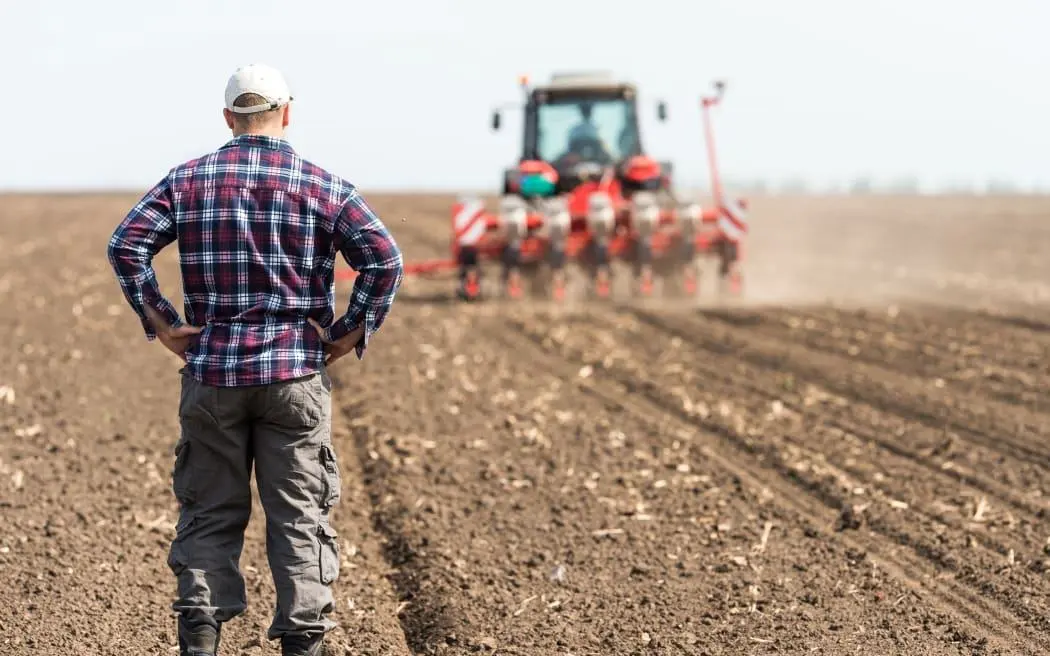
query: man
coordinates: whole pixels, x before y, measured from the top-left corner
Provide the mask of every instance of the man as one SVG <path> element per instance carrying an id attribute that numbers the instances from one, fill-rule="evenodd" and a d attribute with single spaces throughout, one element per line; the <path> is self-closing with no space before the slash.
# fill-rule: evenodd
<path id="1" fill-rule="evenodd" d="M 178 637 L 183 656 L 211 656 L 218 648 L 221 625 L 244 612 L 247 596 L 238 564 L 251 505 L 250 479 L 253 463 L 266 519 L 267 550 L 278 598 L 268 637 L 280 640 L 284 655 L 314 656 L 322 653 L 323 635 L 335 625 L 327 616 L 335 605 L 330 587 L 339 570 L 339 550 L 328 514 L 340 497 L 340 474 L 331 443 L 331 385 L 326 368 L 353 350 L 359 359 L 389 310 L 403 277 L 402 255 L 391 235 L 353 185 L 300 158 L 285 139 L 292 97 L 283 76 L 271 67 L 253 65 L 238 69 L 227 82 L 224 116 L 233 138 L 216 151 L 176 167 L 138 202 L 112 235 L 107 252 L 126 299 L 140 318 L 148 340 L 156 339 L 185 361 L 179 409 L 181 429 L 173 472 L 173 490 L 181 508 L 167 563 L 177 578 Z M 186 322 L 160 291 L 150 260 L 176 238 L 180 254 Z M 346 313 L 334 320 L 333 274 L 338 252 L 358 274 Z"/>
<path id="2" fill-rule="evenodd" d="M 608 148 L 601 136 L 597 127 L 592 120 L 593 104 L 587 101 L 583 101 L 578 106 L 581 116 L 581 121 L 570 129 L 568 137 L 568 152 L 592 156 L 602 159 L 611 159 Z M 598 149 L 596 153 L 592 152 L 596 147 Z"/>
<path id="3" fill-rule="evenodd" d="M 570 144 L 578 140 L 599 140 L 600 138 L 598 130 L 592 120 L 593 105 L 589 102 L 582 102 L 578 105 L 581 116 L 581 121 L 570 130 L 569 137 Z"/>

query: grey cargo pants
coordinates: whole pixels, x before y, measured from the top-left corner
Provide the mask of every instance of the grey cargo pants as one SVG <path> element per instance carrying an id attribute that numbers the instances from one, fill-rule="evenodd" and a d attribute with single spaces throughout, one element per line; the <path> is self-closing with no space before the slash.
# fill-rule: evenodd
<path id="1" fill-rule="evenodd" d="M 181 436 L 174 451 L 173 490 L 181 508 L 167 563 L 177 578 L 177 599 L 171 607 L 191 624 L 205 623 L 216 626 L 241 614 L 246 608 L 246 588 L 239 566 L 244 534 L 252 510 L 250 482 L 253 465 L 266 522 L 266 550 L 276 589 L 276 609 L 268 633 L 270 640 L 285 635 L 313 635 L 335 627 L 328 616 L 335 606 L 330 586 L 338 575 L 340 558 L 337 535 L 329 523 L 329 513 L 340 497 L 340 473 L 331 442 L 331 381 L 326 372 L 276 384 L 239 388 L 226 388 L 204 385 L 184 373 L 179 409 Z"/>

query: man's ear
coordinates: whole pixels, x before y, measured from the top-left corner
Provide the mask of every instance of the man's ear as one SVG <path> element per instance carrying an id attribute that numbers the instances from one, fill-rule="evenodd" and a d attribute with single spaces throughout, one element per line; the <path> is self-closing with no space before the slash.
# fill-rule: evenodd
<path id="1" fill-rule="evenodd" d="M 282 128 L 288 128 L 290 121 L 290 103 L 284 106 L 282 116 Z"/>
<path id="2" fill-rule="evenodd" d="M 234 118 L 233 114 L 230 110 L 223 108 L 223 114 L 228 128 L 232 130 L 234 127 Z"/>

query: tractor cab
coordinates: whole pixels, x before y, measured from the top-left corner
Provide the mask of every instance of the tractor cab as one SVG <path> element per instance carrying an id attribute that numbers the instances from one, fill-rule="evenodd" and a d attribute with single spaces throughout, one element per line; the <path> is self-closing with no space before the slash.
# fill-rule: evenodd
<path id="1" fill-rule="evenodd" d="M 601 73 L 555 74 L 548 84 L 529 88 L 524 81 L 522 85 L 525 93 L 522 148 L 518 167 L 505 171 L 504 193 L 519 193 L 523 170 L 541 168 L 549 171 L 547 178 L 551 183 L 550 193 L 569 193 L 583 182 L 600 178 L 610 168 L 619 176 L 625 176 L 629 170 L 640 171 L 638 164 L 649 163 L 641 141 L 636 86 Z M 498 110 L 493 115 L 493 128 L 499 130 L 501 115 Z M 666 114 L 661 102 L 658 106 L 658 117 L 663 120 Z"/>

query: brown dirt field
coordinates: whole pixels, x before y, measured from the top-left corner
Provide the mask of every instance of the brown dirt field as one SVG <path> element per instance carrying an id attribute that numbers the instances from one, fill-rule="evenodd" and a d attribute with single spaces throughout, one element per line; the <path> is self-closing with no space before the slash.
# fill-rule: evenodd
<path id="1" fill-rule="evenodd" d="M 1050 198 L 767 198 L 754 201 L 754 235 L 747 255 L 748 299 L 729 307 L 626 304 L 566 308 L 497 302 L 466 306 L 451 302 L 448 281 L 409 280 L 366 359 L 336 367 L 338 448 L 345 488 L 333 520 L 343 545 L 343 568 L 337 587 L 336 654 L 1032 654 L 1050 651 L 1050 283 L 1043 246 L 1050 235 Z M 143 337 L 105 261 L 105 240 L 135 198 L 127 196 L 0 196 L 0 326 L 8 337 L 0 345 L 0 640 L 4 655 L 174 654 L 173 581 L 164 563 L 176 512 L 168 481 L 176 438 L 177 362 Z M 249 612 L 224 630 L 223 654 L 277 654 L 264 638 L 273 593 L 257 507 L 241 563 L 249 582 Z M 410 259 L 441 256 L 446 244 L 448 197 L 374 196 Z M 178 299 L 175 247 L 157 259 L 161 283 Z"/>

